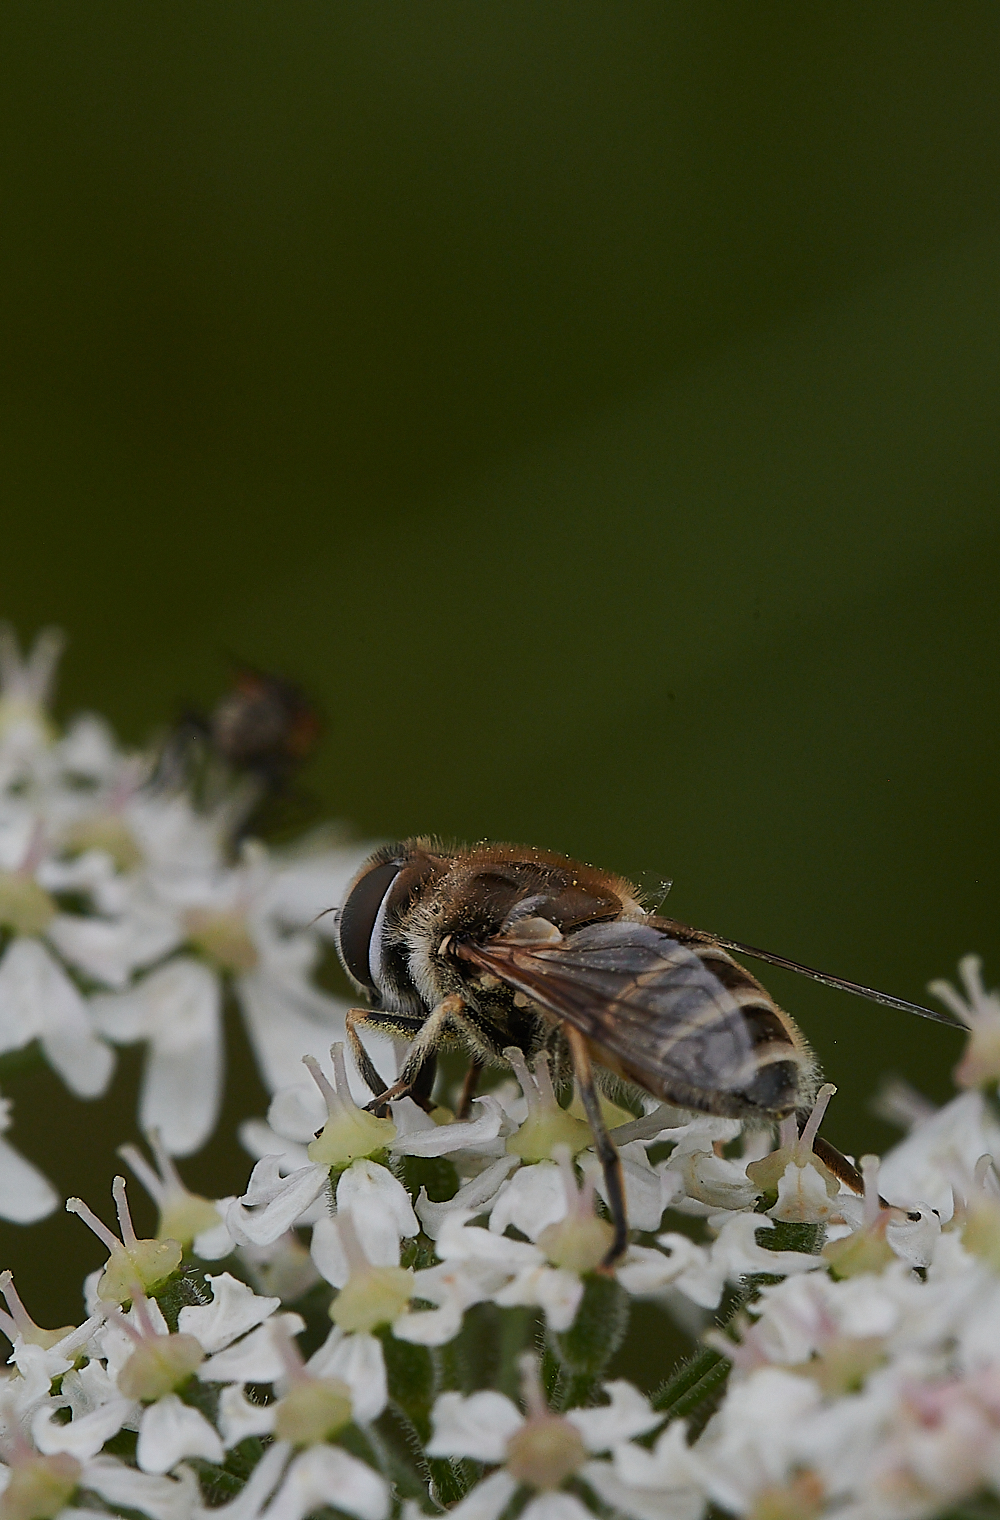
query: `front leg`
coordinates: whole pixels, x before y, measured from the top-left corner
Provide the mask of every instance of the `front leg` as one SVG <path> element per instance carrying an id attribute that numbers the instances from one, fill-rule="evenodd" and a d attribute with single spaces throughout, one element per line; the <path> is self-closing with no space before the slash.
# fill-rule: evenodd
<path id="1" fill-rule="evenodd" d="M 386 1089 L 386 1084 L 375 1067 L 357 1032 L 356 1025 L 365 1021 L 370 1011 L 352 1007 L 347 1013 L 345 1020 L 347 1040 L 359 1072 L 371 1092 L 376 1096 Z"/>
<path id="2" fill-rule="evenodd" d="M 374 1109 L 377 1104 L 383 1105 L 409 1094 L 423 1068 L 442 1043 L 449 1024 L 461 1026 L 467 1022 L 467 1008 L 461 993 L 452 993 L 445 997 L 431 1012 L 421 1026 L 411 1046 L 399 1078 L 392 1086 L 379 1093 L 369 1108 Z"/>

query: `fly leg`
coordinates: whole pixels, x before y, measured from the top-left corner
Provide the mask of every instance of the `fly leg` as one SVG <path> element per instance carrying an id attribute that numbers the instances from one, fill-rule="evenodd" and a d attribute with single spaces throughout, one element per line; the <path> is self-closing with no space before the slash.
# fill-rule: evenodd
<path id="1" fill-rule="evenodd" d="M 599 1270 L 610 1271 L 624 1253 L 628 1243 L 628 1226 L 621 1161 L 607 1128 L 601 1111 L 586 1040 L 579 1031 L 565 1022 L 561 1027 L 570 1049 L 577 1085 L 587 1118 L 594 1136 L 595 1148 L 602 1167 L 606 1192 L 614 1229 L 613 1240 Z"/>
<path id="2" fill-rule="evenodd" d="M 347 1039 L 355 1062 L 362 1078 L 372 1093 L 376 1095 L 383 1093 L 387 1085 L 378 1072 L 360 1039 L 355 1025 L 365 1020 L 368 1010 L 353 1008 L 348 1010 L 345 1020 Z"/>
<path id="3" fill-rule="evenodd" d="M 448 1025 L 462 1022 L 466 1006 L 461 994 L 453 993 L 443 999 L 423 1022 L 412 1044 L 399 1077 L 393 1085 L 380 1092 L 368 1107 L 373 1110 L 401 1097 L 410 1095 L 425 1066 L 436 1054 Z"/>
<path id="4" fill-rule="evenodd" d="M 470 1114 L 472 1101 L 475 1095 L 476 1089 L 485 1064 L 481 1059 L 473 1058 L 467 1071 L 464 1079 L 456 1114 L 456 1120 L 461 1121 L 467 1120 Z"/>

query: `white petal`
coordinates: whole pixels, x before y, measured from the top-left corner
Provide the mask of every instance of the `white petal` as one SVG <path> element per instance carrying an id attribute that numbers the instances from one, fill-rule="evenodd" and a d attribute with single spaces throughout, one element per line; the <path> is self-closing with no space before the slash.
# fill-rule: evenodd
<path id="1" fill-rule="evenodd" d="M 232 1253 L 236 1245 L 225 1223 L 221 1221 L 216 1225 L 212 1226 L 195 1237 L 192 1246 L 193 1253 L 204 1261 L 215 1261 L 223 1259 Z M 229 1206 L 236 1199 L 229 1197 L 215 1201 L 216 1205 L 223 1217 Z"/>
<path id="2" fill-rule="evenodd" d="M 580 1430 L 588 1450 L 595 1453 L 607 1450 L 621 1442 L 629 1440 L 652 1429 L 663 1421 L 663 1416 L 652 1409 L 647 1399 L 631 1384 L 625 1380 L 615 1380 L 604 1386 L 610 1400 L 609 1405 L 568 1411 L 566 1418 Z"/>
<path id="3" fill-rule="evenodd" d="M 477 1483 L 469 1492 L 448 1514 L 451 1520 L 498 1520 L 519 1486 L 514 1478 L 503 1468 Z"/>
<path id="4" fill-rule="evenodd" d="M 620 1147 L 628 1219 L 633 1228 L 644 1231 L 654 1230 L 659 1227 L 665 1205 L 664 1187 L 660 1174 L 652 1168 L 643 1144 L 638 1140 Z M 592 1171 L 599 1195 L 607 1202 L 603 1174 L 594 1157 L 587 1169 Z"/>
<path id="5" fill-rule="evenodd" d="M 687 1428 L 684 1420 L 675 1420 L 664 1429 L 651 1450 L 631 1443 L 625 1443 L 616 1447 L 613 1455 L 615 1470 L 619 1478 L 634 1487 L 672 1491 L 696 1486 L 700 1475 L 700 1466 L 687 1443 Z"/>
<path id="6" fill-rule="evenodd" d="M 183 1403 L 176 1394 L 167 1394 L 146 1409 L 141 1420 L 136 1454 L 139 1467 L 146 1473 L 165 1474 L 186 1456 L 199 1457 L 220 1464 L 224 1459 L 224 1451 L 219 1435 L 199 1411 Z"/>
<path id="7" fill-rule="evenodd" d="M 133 1400 L 118 1398 L 64 1424 L 54 1423 L 52 1417 L 56 1411 L 50 1408 L 39 1409 L 32 1422 L 32 1436 L 39 1450 L 44 1453 L 68 1452 L 79 1460 L 85 1460 L 98 1455 L 107 1440 L 117 1433 L 125 1423 L 134 1417 L 137 1407 Z"/>
<path id="8" fill-rule="evenodd" d="M 361 1210 L 383 1216 L 389 1221 L 397 1237 L 410 1237 L 419 1233 L 420 1226 L 406 1189 L 386 1168 L 367 1159 L 358 1159 L 342 1173 L 337 1186 L 336 1195 L 338 1208 L 349 1208 L 355 1213 Z M 378 1264 L 395 1265 L 399 1260 L 382 1262 L 370 1255 L 369 1259 Z"/>
<path id="9" fill-rule="evenodd" d="M 328 1117 L 325 1105 L 316 1084 L 310 1081 L 308 1085 L 301 1083 L 279 1089 L 272 1099 L 268 1109 L 267 1121 L 273 1131 L 282 1137 L 306 1146 L 324 1125 Z"/>
<path id="10" fill-rule="evenodd" d="M 284 1375 L 285 1367 L 272 1326 L 281 1323 L 291 1335 L 301 1333 L 305 1323 L 297 1314 L 286 1312 L 253 1331 L 238 1342 L 218 1352 L 198 1368 L 199 1379 L 204 1382 L 261 1383 L 273 1382 Z"/>
<path id="11" fill-rule="evenodd" d="M 693 1485 L 674 1488 L 639 1488 L 625 1483 L 615 1471 L 610 1462 L 594 1462 L 587 1463 L 580 1474 L 602 1501 L 613 1510 L 629 1516 L 634 1520 L 700 1520 L 705 1508 L 705 1500 L 699 1489 Z"/>
<path id="12" fill-rule="evenodd" d="M 321 1444 L 307 1449 L 294 1459 L 279 1490 L 264 1513 L 267 1520 L 301 1520 L 313 1510 L 330 1504 L 362 1520 L 385 1520 L 389 1512 L 389 1489 L 384 1480 L 364 1463 L 336 1446 Z"/>
<path id="13" fill-rule="evenodd" d="M 145 1130 L 157 1128 L 169 1153 L 184 1156 L 200 1148 L 215 1127 L 221 1093 L 222 1051 L 221 990 L 218 978 L 205 965 L 180 957 L 147 978 L 141 987 L 150 1006 L 150 1040 L 140 1102 L 140 1123 Z"/>
<path id="14" fill-rule="evenodd" d="M 200 1306 L 185 1306 L 179 1312 L 178 1327 L 181 1332 L 194 1335 L 208 1355 L 216 1352 L 247 1331 L 260 1324 L 280 1307 L 280 1298 L 257 1296 L 250 1288 L 226 1272 L 216 1276 L 208 1275 L 207 1280 L 212 1286 L 213 1300 L 211 1304 Z"/>
<path id="15" fill-rule="evenodd" d="M 98 1456 L 87 1463 L 81 1478 L 81 1486 L 97 1493 L 115 1507 L 139 1511 L 158 1520 L 189 1520 L 200 1493 L 193 1472 L 183 1467 L 176 1478 L 143 1473 L 109 1456 Z"/>
<path id="16" fill-rule="evenodd" d="M 805 1253 L 769 1250 L 758 1244 L 755 1238 L 757 1231 L 774 1228 L 764 1216 L 740 1213 L 732 1215 L 722 1226 L 710 1252 L 713 1265 L 723 1271 L 727 1280 L 734 1283 L 747 1274 L 758 1272 L 784 1275 L 815 1270 L 826 1266 L 822 1258 Z"/>
<path id="17" fill-rule="evenodd" d="M 532 1165 L 522 1166 L 500 1191 L 490 1213 L 489 1227 L 492 1232 L 502 1234 L 510 1224 L 534 1241 L 547 1226 L 563 1219 L 567 1211 L 566 1191 L 560 1168 L 552 1161 L 542 1161 Z"/>
<path id="18" fill-rule="evenodd" d="M 345 1040 L 347 1005 L 312 986 L 302 971 L 285 971 L 266 964 L 236 980 L 236 990 L 260 1072 L 267 1088 L 272 1092 L 302 1083 L 302 1055 L 309 1053 L 321 1060 L 328 1059 L 331 1043 Z"/>
<path id="19" fill-rule="evenodd" d="M 592 1520 L 592 1512 L 574 1495 L 563 1492 L 553 1492 L 539 1495 L 528 1503 L 522 1513 L 521 1520 Z"/>
<path id="20" fill-rule="evenodd" d="M 430 1346 L 444 1345 L 458 1334 L 462 1327 L 464 1310 L 460 1301 L 448 1301 L 438 1309 L 405 1313 L 393 1323 L 393 1337 L 415 1344 Z"/>
<path id="21" fill-rule="evenodd" d="M 767 1211 L 770 1217 L 782 1221 L 818 1223 L 840 1212 L 838 1199 L 829 1195 L 823 1178 L 815 1166 L 809 1164 L 802 1167 L 790 1161 L 778 1182 L 777 1203 Z"/>
<path id="22" fill-rule="evenodd" d="M 307 1362 L 307 1369 L 317 1377 L 337 1377 L 347 1383 L 351 1390 L 354 1419 L 360 1423 L 369 1423 L 381 1414 L 387 1402 L 387 1378 L 382 1344 L 375 1336 L 361 1333 L 346 1335 L 334 1325 L 325 1343 Z"/>
<path id="23" fill-rule="evenodd" d="M 432 1202 L 422 1187 L 415 1206 L 416 1213 L 429 1237 L 436 1240 L 448 1214 L 457 1209 L 464 1210 L 467 1217 L 484 1211 L 498 1194 L 502 1184 L 511 1171 L 520 1164 L 517 1156 L 510 1155 L 498 1158 L 480 1173 L 462 1185 L 452 1199 L 441 1203 Z"/>
<path id="24" fill-rule="evenodd" d="M 226 1449 L 237 1444 L 248 1436 L 266 1434 L 272 1430 L 275 1417 L 275 1404 L 263 1405 L 250 1403 L 245 1396 L 243 1387 L 238 1383 L 226 1387 L 222 1390 L 219 1401 L 218 1419 Z"/>
<path id="25" fill-rule="evenodd" d="M 240 1142 L 245 1150 L 258 1161 L 266 1157 L 276 1157 L 280 1159 L 282 1173 L 287 1174 L 311 1165 L 306 1146 L 284 1139 L 263 1120 L 252 1119 L 241 1122 L 238 1131 Z"/>
<path id="26" fill-rule="evenodd" d="M 31 938 L 15 938 L 0 963 L 0 1049 L 19 1048 L 37 1035 L 46 1057 L 72 1092 L 82 1097 L 95 1097 L 105 1090 L 114 1065 L 113 1051 L 94 1035 L 85 1002 L 74 984 L 40 941 Z"/>
<path id="27" fill-rule="evenodd" d="M 282 1235 L 329 1189 L 329 1169 L 324 1166 L 312 1164 L 283 1178 L 279 1174 L 277 1157 L 265 1157 L 254 1167 L 246 1194 L 228 1207 L 225 1223 L 237 1243 L 253 1245 L 270 1245 Z"/>
<path id="28" fill-rule="evenodd" d="M 60 1202 L 60 1197 L 40 1171 L 5 1140 L 0 1139 L 0 1216 L 20 1225 L 32 1223 L 51 1214 Z"/>
<path id="29" fill-rule="evenodd" d="M 316 850 L 315 843 L 307 840 L 301 853 L 275 855 L 265 901 L 266 910 L 288 926 L 304 928 L 315 925 L 317 931 L 331 939 L 335 938 L 336 914 L 325 911 L 341 902 L 352 879 L 366 859 L 372 846 L 341 846 Z"/>
<path id="30" fill-rule="evenodd" d="M 310 1252 L 314 1264 L 325 1279 L 334 1287 L 341 1288 L 346 1284 L 350 1275 L 350 1268 L 341 1241 L 338 1227 L 334 1218 L 326 1217 L 316 1222 L 312 1234 Z"/>
<path id="31" fill-rule="evenodd" d="M 438 1397 L 432 1409 L 433 1434 L 426 1448 L 429 1456 L 470 1457 L 490 1463 L 502 1462 L 505 1458 L 508 1440 L 524 1424 L 524 1417 L 509 1398 L 495 1391 L 485 1390 L 466 1396 L 449 1391 Z"/>
<path id="32" fill-rule="evenodd" d="M 879 1170 L 879 1190 L 893 1204 L 915 1207 L 923 1203 L 934 1209 L 945 1223 L 951 1219 L 954 1207 L 952 1184 L 956 1176 L 972 1175 L 979 1156 L 987 1153 L 1000 1157 L 1000 1128 L 990 1114 L 985 1096 L 977 1090 L 959 1095 L 915 1128 L 910 1135 L 884 1157 Z"/>
<path id="33" fill-rule="evenodd" d="M 135 970 L 153 963 L 178 946 L 183 936 L 176 915 L 153 904 L 135 905 L 121 917 L 114 920 L 65 914 L 57 915 L 48 928 L 48 936 L 64 958 L 95 981 L 116 988 L 124 988 Z"/>
<path id="34" fill-rule="evenodd" d="M 537 1246 L 493 1234 L 489 1230 L 465 1224 L 465 1220 L 469 1217 L 466 1211 L 456 1210 L 445 1220 L 437 1239 L 437 1254 L 441 1260 L 482 1260 L 511 1273 L 543 1262 L 545 1258 Z"/>
<path id="35" fill-rule="evenodd" d="M 460 1121 L 447 1125 L 435 1125 L 432 1130 L 424 1130 L 399 1136 L 390 1145 L 389 1149 L 395 1153 L 423 1157 L 436 1157 L 480 1146 L 485 1142 L 491 1142 L 499 1136 L 505 1115 L 500 1105 L 490 1094 L 475 1100 L 476 1117 L 469 1121 Z"/>
<path id="36" fill-rule="evenodd" d="M 536 1304 L 543 1309 L 549 1329 L 560 1333 L 568 1329 L 572 1324 L 584 1290 L 582 1280 L 574 1273 L 543 1264 L 530 1267 L 518 1273 L 513 1280 L 495 1293 L 492 1298 L 501 1307 Z"/>

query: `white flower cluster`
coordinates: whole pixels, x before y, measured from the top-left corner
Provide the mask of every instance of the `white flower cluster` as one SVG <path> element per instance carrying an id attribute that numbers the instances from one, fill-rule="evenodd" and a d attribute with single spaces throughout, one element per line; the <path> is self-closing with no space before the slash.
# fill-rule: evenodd
<path id="1" fill-rule="evenodd" d="M 339 898 L 355 859 L 328 846 L 284 856 L 248 844 L 232 859 L 234 798 L 206 815 L 183 790 L 155 785 L 147 758 L 123 755 L 98 719 L 80 719 L 60 738 L 43 711 L 58 644 L 44 635 L 26 661 L 3 634 L 0 660 L 0 1049 L 36 1042 L 75 1092 L 96 1096 L 109 1080 L 115 1042 L 144 1039 L 149 1048 L 141 1117 L 153 1160 L 129 1144 L 119 1152 L 159 1206 L 156 1237 L 136 1238 L 122 1178 L 114 1183 L 118 1235 L 78 1198 L 66 1204 L 106 1245 L 108 1263 L 85 1283 L 86 1321 L 48 1332 L 30 1319 L 7 1272 L 0 1275 L 11 1358 L 0 1378 L 0 1520 L 85 1520 L 96 1513 L 170 1520 L 299 1520 L 331 1510 L 363 1520 L 412 1520 L 444 1509 L 463 1520 L 695 1520 L 722 1513 L 762 1520 L 939 1520 L 960 1515 L 1000 1516 L 1000 997 L 984 989 L 974 957 L 961 964 L 964 998 L 944 983 L 933 988 L 971 1030 L 955 1099 L 940 1110 L 897 1085 L 882 1102 L 910 1131 L 885 1158 L 862 1157 L 863 1196 L 848 1190 L 825 1165 L 816 1134 L 834 1089 L 825 1087 L 802 1130 L 788 1119 L 775 1135 L 648 1101 L 635 1113 L 601 1100 L 622 1160 L 631 1239 L 613 1268 L 602 1174 L 579 1099 L 561 1106 L 545 1058 L 505 1052 L 515 1076 L 473 1102 L 469 1116 L 400 1099 L 381 1118 L 358 1105 L 343 1050 L 343 1009 L 309 979 L 325 930 L 310 919 Z M 224 987 L 239 998 L 272 1098 L 267 1120 L 246 1120 L 240 1134 L 256 1161 L 242 1197 L 209 1199 L 188 1192 L 172 1159 L 201 1143 L 215 1123 L 221 1053 L 219 1016 Z M 636 1298 L 657 1302 L 697 1341 L 693 1358 L 648 1395 L 609 1373 Z M 28 1221 L 56 1201 L 46 1181 L 0 1140 L 0 1213 Z"/>
<path id="2" fill-rule="evenodd" d="M 511 1083 L 480 1099 L 470 1121 L 426 1114 L 405 1098 L 383 1120 L 354 1105 L 341 1046 L 335 1046 L 333 1079 L 310 1057 L 317 1106 L 297 1087 L 279 1092 L 271 1107 L 275 1151 L 257 1163 L 243 1198 L 211 1201 L 190 1194 L 155 1136 L 156 1168 L 131 1146 L 122 1152 L 160 1205 L 158 1236 L 136 1239 L 121 1178 L 115 1184 L 119 1237 L 77 1199 L 68 1204 L 106 1243 L 108 1264 L 85 1285 L 89 1318 L 80 1326 L 45 1332 L 31 1322 L 6 1273 L 0 1282 L 10 1312 L 0 1322 L 14 1349 L 0 1393 L 1 1520 L 50 1520 L 124 1508 L 160 1520 L 299 1520 L 328 1506 L 365 1520 L 387 1520 L 403 1506 L 406 1520 L 449 1500 L 459 1520 L 499 1520 L 513 1503 L 531 1520 L 579 1520 L 616 1513 L 634 1520 L 696 1520 L 714 1510 L 761 1520 L 832 1515 L 852 1520 L 945 1516 L 962 1500 L 1000 1495 L 1000 1183 L 994 1169 L 1000 1133 L 990 1097 L 971 1090 L 922 1118 L 883 1163 L 863 1157 L 864 1198 L 845 1192 L 812 1149 L 829 1088 L 801 1133 L 785 1125 L 776 1149 L 742 1145 L 734 1123 L 652 1110 L 617 1126 L 637 1234 L 613 1275 L 601 1266 L 611 1232 L 595 1203 L 596 1162 L 586 1125 L 555 1101 L 544 1060 Z M 615 1340 L 608 1327 L 630 1295 L 660 1299 L 689 1323 L 724 1303 L 733 1310 L 686 1373 L 649 1398 L 624 1380 L 600 1381 Z M 546 1396 L 535 1355 L 519 1355 L 521 1405 L 496 1387 L 463 1387 L 429 1351 L 467 1338 L 474 1305 L 535 1312 L 547 1338 Z M 699 1380 L 719 1386 L 730 1367 L 728 1389 L 695 1440 L 679 1411 Z M 392 1445 L 394 1420 L 423 1450 L 408 1478 Z M 441 1177 L 450 1166 L 452 1196 L 433 1202 L 409 1168 Z M 667 1210 L 697 1221 L 705 1240 L 661 1227 Z M 977 992 L 968 1016 L 991 1011 L 991 998 Z M 198 1263 L 226 1258 L 217 1274 Z"/>
<path id="3" fill-rule="evenodd" d="M 167 1150 L 181 1156 L 200 1148 L 216 1126 L 224 1069 L 222 1022 L 224 997 L 236 996 L 264 1081 L 271 1091 L 295 1079 L 303 1053 L 322 1053 L 343 1033 L 345 1006 L 313 984 L 312 975 L 333 920 L 315 916 L 337 903 L 362 854 L 316 835 L 295 852 L 274 853 L 250 840 L 234 856 L 232 841 L 248 798 L 235 786 L 208 811 L 199 810 L 183 787 L 157 782 L 154 755 L 123 752 L 106 723 L 93 715 L 80 716 L 61 734 L 46 711 L 62 639 L 45 631 L 25 658 L 9 628 L 0 630 L 0 1056 L 34 1045 L 77 1097 L 94 1098 L 107 1089 L 118 1044 L 145 1042 L 147 1053 L 140 1102 L 140 1125 L 158 1131 Z M 23 1223 L 42 1217 L 59 1203 L 53 1188 L 25 1159 L 0 1139 L 0 1216 Z M 7 1100 L 0 1109 L 0 1133 L 11 1126 Z M 392 1070 L 392 1049 L 383 1041 L 382 1065 Z"/>

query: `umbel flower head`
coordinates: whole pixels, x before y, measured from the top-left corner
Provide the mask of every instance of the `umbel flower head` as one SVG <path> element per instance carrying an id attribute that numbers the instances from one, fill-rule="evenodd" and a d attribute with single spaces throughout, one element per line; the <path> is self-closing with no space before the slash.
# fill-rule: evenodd
<path id="1" fill-rule="evenodd" d="M 226 781 L 209 799 L 145 754 L 125 754 L 101 719 L 80 718 L 61 730 L 47 709 L 59 644 L 48 634 L 24 657 L 9 632 L 0 632 L 0 1054 L 31 1047 L 82 1097 L 104 1091 L 119 1043 L 146 1045 L 140 1127 L 149 1149 L 119 1149 L 159 1210 L 155 1235 L 139 1237 L 120 1177 L 114 1183 L 117 1235 L 78 1198 L 67 1204 L 105 1244 L 108 1261 L 83 1284 L 88 1319 L 51 1330 L 31 1319 L 8 1271 L 0 1273 L 0 1330 L 12 1347 L 0 1377 L 0 1520 L 82 1520 L 95 1514 L 177 1520 L 303 1520 L 331 1511 L 366 1520 L 406 1520 L 445 1511 L 464 1520 L 702 1520 L 720 1514 L 770 1520 L 934 1520 L 1000 1516 L 1000 1011 L 974 957 L 960 965 L 962 991 L 933 987 L 970 1029 L 954 1099 L 939 1108 L 910 1092 L 893 1101 L 908 1133 L 884 1157 L 862 1156 L 860 1197 L 824 1166 L 816 1136 L 834 1089 L 821 1087 L 814 1110 L 769 1131 L 619 1093 L 628 1110 L 601 1103 L 621 1159 L 631 1236 L 622 1259 L 606 1263 L 612 1232 L 593 1135 L 570 1092 L 555 1094 L 548 1057 L 507 1050 L 512 1071 L 461 1114 L 443 1076 L 425 1109 L 407 1096 L 376 1115 L 344 1051 L 344 1010 L 313 975 L 331 922 L 314 916 L 337 899 L 357 857 L 324 834 L 301 850 L 276 852 L 243 837 L 248 794 Z M 246 1117 L 239 1134 L 256 1161 L 241 1198 L 186 1187 L 175 1161 L 212 1133 L 222 1078 L 222 1005 L 237 1002 L 272 1096 L 267 1119 Z M 55 1190 L 0 1138 L 0 1215 L 26 1222 L 54 1206 Z M 667 1316 L 690 1352 L 679 1368 L 660 1364 Z M 647 1370 L 648 1391 L 613 1374 L 622 1351 Z M 406 1055 L 384 1042 L 375 1065 L 394 1072 Z"/>
<path id="2" fill-rule="evenodd" d="M 0 628 L 0 926 L 6 937 L 0 957 L 0 1053 L 36 1046 L 74 1094 L 92 1099 L 104 1092 L 113 1072 L 115 1045 L 141 1042 L 147 1048 L 138 1115 L 142 1131 L 157 1131 L 168 1154 L 186 1155 L 200 1148 L 216 1126 L 224 1072 L 223 1005 L 231 995 L 240 1007 L 262 1076 L 272 1090 L 298 1080 L 302 1054 L 320 1055 L 344 1031 L 345 1005 L 318 987 L 313 974 L 333 927 L 318 914 L 338 901 L 361 853 L 319 832 L 294 850 L 271 852 L 258 840 L 236 841 L 249 798 L 236 782 L 203 807 L 183 778 L 165 774 L 154 753 L 125 753 L 104 721 L 84 715 L 62 732 L 47 709 L 63 639 L 49 629 L 23 657 L 10 628 Z M 392 1046 L 376 1039 L 381 1067 L 391 1067 Z"/>

